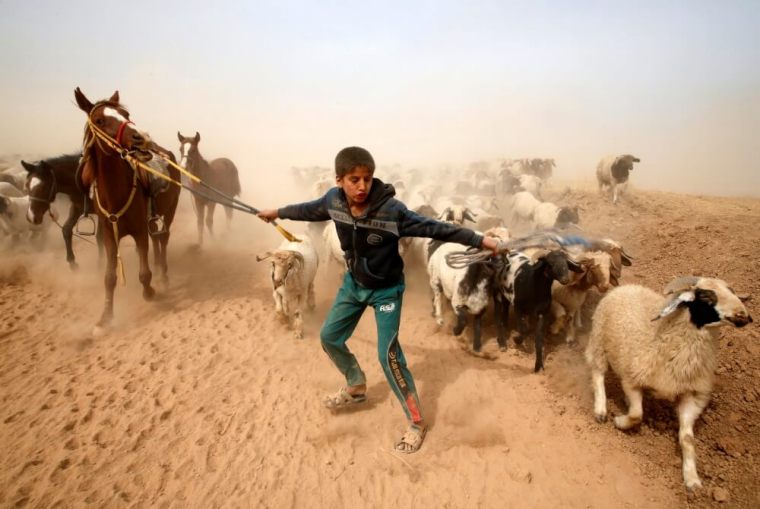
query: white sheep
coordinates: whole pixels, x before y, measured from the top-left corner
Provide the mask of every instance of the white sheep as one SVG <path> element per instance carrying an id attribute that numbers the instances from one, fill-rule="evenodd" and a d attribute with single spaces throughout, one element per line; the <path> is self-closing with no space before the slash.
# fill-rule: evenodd
<path id="1" fill-rule="evenodd" d="M 44 234 L 50 226 L 51 222 L 49 215 L 45 215 L 41 224 L 33 224 L 27 217 L 30 201 L 28 196 L 16 197 L 0 196 L 0 232 L 17 240 L 22 238 L 37 239 L 44 239 Z"/>
<path id="2" fill-rule="evenodd" d="M 532 175 L 527 175 L 524 174 L 516 176 L 519 183 L 519 188 L 523 191 L 528 192 L 536 198 L 540 200 L 541 198 L 541 193 L 543 182 L 538 176 Z"/>
<path id="3" fill-rule="evenodd" d="M 299 235 L 300 242 L 294 242 L 284 241 L 276 251 L 268 252 L 262 256 L 257 256 L 257 261 L 268 259 L 272 260 L 271 275 L 276 314 L 282 319 L 288 322 L 292 319 L 294 335 L 297 339 L 303 339 L 302 307 L 305 301 L 311 311 L 315 306 L 314 279 L 316 274 L 319 261 L 317 252 L 308 237 Z"/>
<path id="4" fill-rule="evenodd" d="M 414 210 L 422 206 L 427 205 L 429 206 L 429 194 L 425 190 L 417 188 L 418 189 L 411 189 L 408 194 L 404 202 L 410 210 Z"/>
<path id="5" fill-rule="evenodd" d="M 490 213 L 494 213 L 499 210 L 498 201 L 495 196 L 475 195 L 470 195 L 465 198 L 465 205 L 474 211 L 477 209 Z"/>
<path id="6" fill-rule="evenodd" d="M 11 183 L 3 181 L 0 181 L 0 196 L 13 197 L 21 197 L 25 195 L 24 191 L 23 191 Z"/>
<path id="7" fill-rule="evenodd" d="M 606 156 L 598 163 L 596 173 L 600 193 L 603 193 L 604 187 L 608 187 L 612 190 L 613 205 L 618 202 L 619 193 L 625 190 L 629 176 L 630 171 L 632 171 L 634 162 L 639 163 L 640 159 L 628 154 L 619 156 Z"/>
<path id="8" fill-rule="evenodd" d="M 346 262 L 345 255 L 340 243 L 335 223 L 331 220 L 325 227 L 323 231 L 323 242 L 326 259 L 326 266 L 333 264 L 337 264 L 340 269 L 339 275 L 341 279 L 348 269 Z"/>
<path id="9" fill-rule="evenodd" d="M 627 285 L 613 289 L 602 299 L 593 316 L 593 323 L 585 356 L 590 366 L 595 399 L 594 412 L 598 422 L 605 420 L 607 413 L 604 378 L 608 365 L 619 375 L 629 406 L 627 414 L 614 417 L 616 428 L 627 430 L 639 424 L 643 418 L 642 399 L 643 389 L 652 389 L 657 397 L 673 400 L 678 398 L 679 440 L 682 452 L 683 483 L 690 489 L 702 486 L 696 468 L 693 424 L 709 402 L 717 363 L 718 327 L 727 324 L 741 327 L 753 321 L 746 308 L 724 281 L 710 278 L 687 277 L 677 279 L 666 287 L 664 298 L 648 288 L 637 285 Z"/>
<path id="10" fill-rule="evenodd" d="M 322 178 L 312 184 L 310 192 L 311 197 L 314 199 L 320 198 L 326 194 L 328 190 L 335 186 L 334 179 Z"/>
<path id="11" fill-rule="evenodd" d="M 526 191 L 520 191 L 522 192 L 515 193 L 511 199 L 511 206 L 509 210 L 509 219 L 510 225 L 520 222 L 527 222 L 532 224 L 535 211 L 538 206 L 541 202 L 535 198 L 532 194 Z"/>
<path id="12" fill-rule="evenodd" d="M 583 272 L 570 274 L 572 280 L 566 285 L 562 285 L 555 281 L 552 286 L 552 297 L 551 314 L 554 320 L 550 327 L 550 333 L 557 334 L 564 329 L 566 329 L 566 342 L 571 343 L 575 341 L 575 330 L 582 326 L 580 310 L 585 302 L 589 292 L 592 288 L 596 288 L 600 293 L 604 293 L 610 288 L 610 271 L 611 257 L 607 252 L 596 251 L 585 253 L 573 259 L 582 266 Z"/>
<path id="13" fill-rule="evenodd" d="M 533 229 L 538 230 L 553 228 L 562 228 L 571 225 L 575 225 L 579 222 L 578 207 L 569 207 L 565 206 L 561 207 L 549 202 L 544 202 L 537 205 L 534 210 L 533 217 Z"/>

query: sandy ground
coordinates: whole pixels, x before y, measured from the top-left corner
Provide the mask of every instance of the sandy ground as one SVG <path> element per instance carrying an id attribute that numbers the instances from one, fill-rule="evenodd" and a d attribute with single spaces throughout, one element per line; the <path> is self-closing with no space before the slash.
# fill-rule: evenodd
<path id="1" fill-rule="evenodd" d="M 376 360 L 374 319 L 368 311 L 350 342 L 369 378 L 368 404 L 347 413 L 334 414 L 320 407 L 319 398 L 340 386 L 341 378 L 319 346 L 318 330 L 339 282 L 335 273 L 322 270 L 318 277 L 317 310 L 306 317 L 306 339 L 298 340 L 275 319 L 266 266 L 253 258 L 281 241 L 272 228 L 237 214 L 231 230 L 194 251 L 194 220 L 185 195 L 170 246 L 170 286 L 153 302 L 141 301 L 136 255 L 124 247 L 128 286 L 117 287 L 114 331 L 96 339 L 90 334 L 103 302 L 102 274 L 94 247 L 74 241 L 82 269 L 70 273 L 58 233 L 51 231 L 46 250 L 16 249 L 0 254 L 0 505 L 4 507 L 574 507 L 705 507 L 720 506 L 760 507 L 758 488 L 760 369 L 757 323 L 742 330 L 724 329 L 718 381 L 713 401 L 696 427 L 698 467 L 706 488 L 688 496 L 681 481 L 676 419 L 671 404 L 645 399 L 645 421 L 638 431 L 626 434 L 593 421 L 587 372 L 578 346 L 569 347 L 559 340 L 550 345 L 545 374 L 532 374 L 533 353 L 513 347 L 499 354 L 492 325 L 485 326 L 485 349 L 495 360 L 469 356 L 451 334 L 452 314 L 440 330 L 431 318 L 427 284 L 419 270 L 410 266 L 401 337 L 431 428 L 423 448 L 415 455 L 398 455 L 391 448 L 405 428 L 402 410 L 389 389 Z M 554 186 L 550 199 L 583 205 L 584 226 L 619 239 L 637 260 L 622 280 L 660 288 L 674 276 L 691 273 L 722 276 L 740 293 L 753 294 L 749 312 L 759 318 L 760 200 L 715 198 L 637 191 L 615 208 L 587 188 Z M 609 381 L 612 412 L 624 408 L 622 393 Z M 223 214 L 217 211 L 217 227 L 224 232 Z"/>

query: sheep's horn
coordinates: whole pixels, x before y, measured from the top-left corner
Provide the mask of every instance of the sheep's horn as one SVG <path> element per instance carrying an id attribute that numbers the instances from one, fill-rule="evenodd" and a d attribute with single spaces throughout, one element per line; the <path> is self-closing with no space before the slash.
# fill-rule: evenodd
<path id="1" fill-rule="evenodd" d="M 684 277 L 680 277 L 674 280 L 665 287 L 664 292 L 663 290 L 664 295 L 679 294 L 684 291 L 692 289 L 696 285 L 700 278 L 693 276 L 686 276 Z"/>
<path id="2" fill-rule="evenodd" d="M 620 248 L 621 252 L 621 260 L 624 266 L 631 266 L 634 259 L 633 257 L 626 253 L 622 247 Z"/>
<path id="3" fill-rule="evenodd" d="M 272 256 L 272 252 L 267 252 L 263 255 L 256 255 L 256 261 L 259 262 L 260 262 L 271 257 Z"/>

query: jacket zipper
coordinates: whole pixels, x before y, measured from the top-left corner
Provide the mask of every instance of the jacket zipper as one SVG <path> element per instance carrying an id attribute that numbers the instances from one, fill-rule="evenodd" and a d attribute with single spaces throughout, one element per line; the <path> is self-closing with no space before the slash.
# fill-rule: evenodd
<path id="1" fill-rule="evenodd" d="M 358 259 L 356 242 L 357 228 L 357 224 L 356 219 L 352 217 L 353 227 L 352 237 L 353 257 L 353 272 L 357 274 L 357 261 Z"/>

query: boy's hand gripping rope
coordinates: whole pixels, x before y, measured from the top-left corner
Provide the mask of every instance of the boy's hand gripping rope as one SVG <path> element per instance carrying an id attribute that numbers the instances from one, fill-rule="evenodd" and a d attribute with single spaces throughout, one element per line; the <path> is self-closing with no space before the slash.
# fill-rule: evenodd
<path id="1" fill-rule="evenodd" d="M 536 247 L 558 247 L 562 248 L 575 245 L 579 245 L 588 248 L 594 248 L 599 242 L 576 234 L 565 234 L 549 230 L 506 241 L 499 241 L 497 251 L 502 254 L 507 254 L 512 251 Z M 464 268 L 477 263 L 484 263 L 494 256 L 493 251 L 474 248 L 470 248 L 465 251 L 453 252 L 445 255 L 446 264 L 455 269 Z"/>

